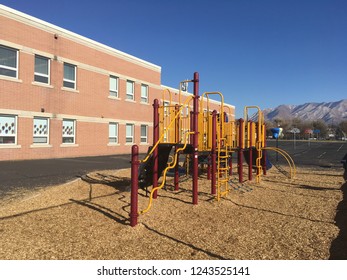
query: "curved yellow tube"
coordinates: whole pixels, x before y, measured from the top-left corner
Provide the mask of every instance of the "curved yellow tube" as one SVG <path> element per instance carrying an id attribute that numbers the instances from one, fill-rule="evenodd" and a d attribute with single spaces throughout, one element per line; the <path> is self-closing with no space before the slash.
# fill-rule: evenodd
<path id="1" fill-rule="evenodd" d="M 287 152 L 278 148 L 272 147 L 264 147 L 261 149 L 266 150 L 270 150 L 278 152 L 286 159 L 289 165 L 290 169 L 290 177 L 291 179 L 295 177 L 296 173 L 296 169 L 294 161 Z"/>
<path id="2" fill-rule="evenodd" d="M 176 164 L 177 162 L 177 156 L 179 152 L 184 150 L 186 148 L 188 141 L 189 135 L 194 134 L 194 132 L 188 132 L 186 135 L 186 140 L 183 147 L 176 150 L 173 161 L 170 162 L 163 172 L 163 179 L 161 185 L 152 189 L 149 198 L 149 202 L 147 208 L 139 212 L 139 214 L 143 214 L 149 211 L 152 205 L 153 200 L 153 196 L 154 192 L 164 187 L 166 180 L 166 175 L 168 170 L 173 168 Z"/>

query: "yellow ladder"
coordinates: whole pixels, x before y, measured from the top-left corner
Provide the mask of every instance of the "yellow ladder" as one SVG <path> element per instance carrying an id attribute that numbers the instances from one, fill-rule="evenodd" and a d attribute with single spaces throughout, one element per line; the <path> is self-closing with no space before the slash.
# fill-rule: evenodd
<path id="1" fill-rule="evenodd" d="M 229 192 L 229 168 L 230 170 L 228 159 L 229 159 L 228 152 L 227 143 L 227 139 L 225 138 L 220 138 L 218 142 L 217 153 L 217 200 L 219 201 L 222 196 L 226 196 Z"/>
<path id="2" fill-rule="evenodd" d="M 257 141 L 256 144 L 256 149 L 258 153 L 256 160 L 256 166 L 257 170 L 256 181 L 258 183 L 260 182 L 260 178 L 263 170 L 262 167 L 262 163 L 261 163 L 263 155 L 262 154 L 262 143 L 259 141 Z"/>

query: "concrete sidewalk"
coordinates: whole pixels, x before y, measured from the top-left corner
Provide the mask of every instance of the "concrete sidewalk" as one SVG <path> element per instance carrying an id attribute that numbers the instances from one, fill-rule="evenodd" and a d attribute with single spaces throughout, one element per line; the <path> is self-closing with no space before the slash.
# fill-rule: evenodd
<path id="1" fill-rule="evenodd" d="M 131 155 L 112 155 L 110 156 L 87 157 L 77 158 L 68 158 L 52 159 L 36 160 L 14 161 L 0 161 L 0 198 L 15 190 L 26 189 L 32 189 L 40 187 L 65 183 L 93 171 L 115 169 L 130 168 Z"/>

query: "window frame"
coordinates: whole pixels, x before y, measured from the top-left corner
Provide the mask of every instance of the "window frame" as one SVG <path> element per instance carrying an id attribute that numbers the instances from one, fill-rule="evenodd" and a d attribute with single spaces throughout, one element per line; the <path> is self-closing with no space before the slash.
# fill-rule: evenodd
<path id="1" fill-rule="evenodd" d="M 140 143 L 144 144 L 148 144 L 148 125 L 141 125 L 140 128 Z M 145 135 L 142 134 L 143 130 L 142 132 L 142 128 L 145 128 Z"/>
<path id="2" fill-rule="evenodd" d="M 110 122 L 109 125 L 109 144 L 118 144 L 119 142 L 119 123 L 115 122 Z M 115 135 L 110 135 L 111 133 L 111 126 L 114 125 L 115 127 Z M 111 139 L 115 139 L 115 141 L 111 141 Z"/>
<path id="3" fill-rule="evenodd" d="M 18 121 L 18 117 L 17 115 L 5 114 L 0 114 L 0 121 L 2 116 L 4 119 L 5 117 L 10 118 L 14 118 L 13 123 L 11 123 L 11 127 L 13 124 L 14 128 L 14 133 L 13 133 L 9 135 L 1 135 L 4 128 L 4 127 L 7 128 L 7 126 L 1 124 L 1 120 L 0 123 L 0 139 L 1 139 L 0 143 L 1 147 L 3 145 L 17 145 L 18 133 L 17 134 Z M 14 138 L 14 141 L 8 142 L 4 141 L 4 138 L 7 138 Z"/>
<path id="4" fill-rule="evenodd" d="M 49 145 L 49 140 L 50 119 L 46 117 L 34 117 L 33 120 L 33 145 Z M 43 134 L 47 136 L 35 136 L 35 120 L 43 120 L 47 121 L 47 130 L 46 134 Z M 35 142 L 35 137 L 38 138 L 46 138 L 46 142 Z"/>
<path id="5" fill-rule="evenodd" d="M 109 95 L 110 97 L 119 98 L 119 78 L 117 76 L 111 75 L 109 77 Z M 114 79 L 116 83 L 116 88 L 114 91 L 111 87 L 111 80 Z M 113 93 L 115 94 L 112 94 Z"/>
<path id="6" fill-rule="evenodd" d="M 76 120 L 74 119 L 63 119 L 62 122 L 62 144 L 67 145 L 72 144 L 76 144 Z M 73 124 L 72 129 L 73 127 L 73 131 L 72 135 L 66 133 L 64 137 L 64 122 L 72 122 Z M 72 142 L 64 141 L 64 138 L 72 138 L 73 140 Z"/>
<path id="7" fill-rule="evenodd" d="M 144 103 L 148 104 L 149 102 L 149 89 L 148 85 L 145 84 L 141 84 L 141 102 Z M 146 89 L 145 93 L 147 94 L 144 96 L 143 95 L 143 91 L 144 87 Z"/>
<path id="8" fill-rule="evenodd" d="M 2 64 L 0 64 L 0 70 L 1 70 L 15 71 L 15 76 L 3 74 L 1 74 L 1 71 L 0 72 L 0 76 L 3 77 L 7 77 L 15 79 L 18 79 L 19 67 L 19 50 L 14 48 L 9 47 L 4 45 L 0 45 L 0 48 L 2 48 L 10 50 L 16 52 L 16 64 L 15 68 L 10 66 L 6 66 Z"/>
<path id="9" fill-rule="evenodd" d="M 34 82 L 39 83 L 50 85 L 50 77 L 51 63 L 51 59 L 44 56 L 39 55 L 35 54 L 34 61 Z M 48 65 L 48 74 L 44 74 L 42 73 L 36 72 L 36 58 L 44 59 L 47 60 Z M 47 78 L 47 82 L 38 81 L 36 80 L 36 76 L 40 77 Z"/>
<path id="10" fill-rule="evenodd" d="M 77 88 L 77 66 L 75 65 L 70 63 L 64 62 L 63 65 L 63 86 L 64 88 L 76 90 Z M 74 69 L 74 80 L 72 80 L 65 78 L 65 66 L 72 66 Z M 74 85 L 74 87 L 71 87 L 64 83 L 70 83 Z"/>
<path id="11" fill-rule="evenodd" d="M 134 142 L 134 126 L 135 128 L 134 124 L 130 123 L 127 123 L 126 125 L 126 134 L 125 132 L 126 140 L 126 144 L 133 144 Z M 128 129 L 127 129 L 130 125 L 131 129 L 131 135 L 128 135 Z M 131 141 L 128 141 L 129 140 Z"/>
<path id="12" fill-rule="evenodd" d="M 135 82 L 130 80 L 127 80 L 126 89 L 126 100 L 134 101 L 135 99 Z M 132 87 L 132 92 L 128 92 L 128 84 L 131 83 Z"/>

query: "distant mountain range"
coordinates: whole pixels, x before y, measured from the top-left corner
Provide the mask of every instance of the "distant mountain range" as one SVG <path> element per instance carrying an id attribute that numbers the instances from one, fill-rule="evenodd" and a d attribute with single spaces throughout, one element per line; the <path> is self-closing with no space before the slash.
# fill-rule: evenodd
<path id="1" fill-rule="evenodd" d="M 347 99 L 345 99 L 335 102 L 311 103 L 306 103 L 302 105 L 281 105 L 273 109 L 267 109 L 263 110 L 265 120 L 275 121 L 273 120 L 277 119 L 288 119 L 299 118 L 303 120 L 323 120 L 327 123 L 331 123 L 338 124 L 342 121 L 347 120 Z"/>

